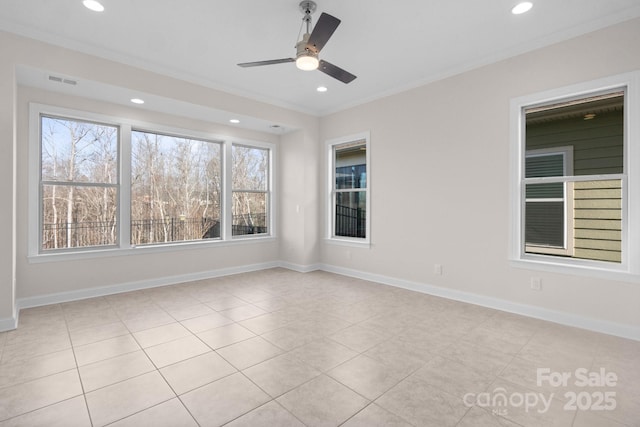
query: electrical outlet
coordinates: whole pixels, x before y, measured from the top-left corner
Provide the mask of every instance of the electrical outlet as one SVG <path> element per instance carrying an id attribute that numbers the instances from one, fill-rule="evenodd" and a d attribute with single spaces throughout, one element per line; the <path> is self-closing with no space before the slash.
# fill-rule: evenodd
<path id="1" fill-rule="evenodd" d="M 435 264 L 434 267 L 434 274 L 437 275 L 442 275 L 443 273 L 442 265 L 440 264 Z"/>
<path id="2" fill-rule="evenodd" d="M 532 277 L 530 283 L 530 288 L 535 291 L 540 291 L 542 290 L 541 285 L 541 278 L 537 277 Z"/>

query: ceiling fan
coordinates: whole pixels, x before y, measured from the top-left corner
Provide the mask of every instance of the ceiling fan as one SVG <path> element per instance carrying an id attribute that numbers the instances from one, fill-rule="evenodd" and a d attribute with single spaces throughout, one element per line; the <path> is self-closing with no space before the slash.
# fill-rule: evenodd
<path id="1" fill-rule="evenodd" d="M 304 15 L 303 20 L 306 25 L 306 32 L 296 46 L 297 53 L 296 58 L 287 58 L 236 64 L 241 67 L 250 67 L 295 62 L 298 68 L 304 70 L 318 70 L 344 83 L 349 83 L 354 80 L 356 76 L 343 69 L 324 60 L 319 60 L 318 55 L 321 50 L 335 31 L 341 21 L 337 18 L 326 13 L 322 13 L 311 33 L 309 32 L 312 20 L 311 15 L 316 9 L 316 2 L 304 0 L 299 4 L 299 8 Z"/>

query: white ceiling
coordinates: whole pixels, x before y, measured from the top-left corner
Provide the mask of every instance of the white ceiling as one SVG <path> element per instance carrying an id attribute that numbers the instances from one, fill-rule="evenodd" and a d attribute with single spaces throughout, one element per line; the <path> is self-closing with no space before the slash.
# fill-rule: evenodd
<path id="1" fill-rule="evenodd" d="M 114 60 L 225 91 L 316 115 L 323 115 L 604 27 L 640 16 L 640 0 L 533 0 L 534 8 L 524 15 L 511 15 L 510 10 L 519 0 L 460 0 L 454 1 L 400 0 L 319 0 L 315 19 L 322 11 L 338 17 L 342 22 L 321 53 L 320 57 L 357 75 L 356 81 L 346 85 L 318 71 L 304 72 L 291 63 L 251 68 L 239 68 L 237 63 L 295 56 L 295 45 L 302 21 L 297 0 L 101 0 L 106 10 L 101 13 L 91 12 L 82 6 L 81 0 L 4 0 L 0 12 L 0 29 Z M 328 86 L 328 93 L 315 92 L 318 85 Z"/>

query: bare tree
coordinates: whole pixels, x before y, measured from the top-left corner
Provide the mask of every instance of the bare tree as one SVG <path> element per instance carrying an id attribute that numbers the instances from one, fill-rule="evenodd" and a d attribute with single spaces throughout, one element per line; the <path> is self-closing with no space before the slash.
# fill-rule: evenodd
<path id="1" fill-rule="evenodd" d="M 42 147 L 43 211 L 43 247 L 50 248 L 88 246 L 111 244 L 117 242 L 118 170 L 117 127 L 73 120 L 44 117 Z M 139 131 L 133 131 L 132 135 L 131 180 L 131 224 L 131 244 L 142 244 L 219 237 L 219 229 L 221 206 L 221 144 L 212 142 Z M 268 150 L 234 145 L 232 164 L 233 178 L 232 207 L 234 234 L 264 232 L 268 195 Z"/>
<path id="2" fill-rule="evenodd" d="M 134 132 L 132 152 L 132 243 L 136 244 L 200 239 L 206 237 L 214 237 L 207 231 L 219 221 L 220 205 L 220 144 L 205 141 L 141 132 Z"/>
<path id="3" fill-rule="evenodd" d="M 113 126 L 47 117 L 42 117 L 42 178 L 45 183 L 43 187 L 43 248 L 51 248 L 85 246 L 100 244 L 114 244 L 116 236 L 116 202 L 109 194 L 115 192 L 103 184 L 115 184 L 117 167 L 117 129 Z"/>

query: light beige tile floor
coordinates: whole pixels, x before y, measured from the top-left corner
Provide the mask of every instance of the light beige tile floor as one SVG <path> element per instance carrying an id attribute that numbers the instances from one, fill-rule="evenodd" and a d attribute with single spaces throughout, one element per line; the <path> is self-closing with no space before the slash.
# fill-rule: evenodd
<path id="1" fill-rule="evenodd" d="M 640 343 L 323 272 L 302 274 L 282 269 L 275 269 L 22 310 L 18 330 L 0 333 L 0 426 L 242 426 L 532 426 L 587 427 L 596 426 L 640 426 Z M 616 376 L 615 385 L 580 385 L 578 375 L 598 377 L 602 374 Z M 568 376 L 565 384 L 553 383 L 541 374 Z"/>

